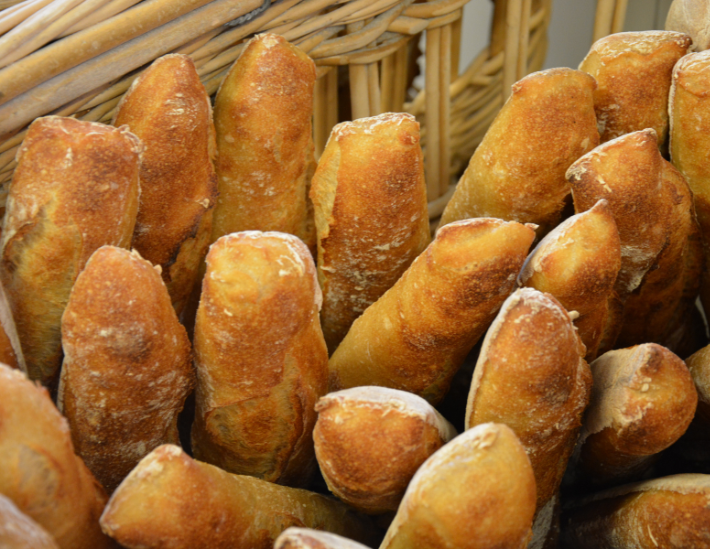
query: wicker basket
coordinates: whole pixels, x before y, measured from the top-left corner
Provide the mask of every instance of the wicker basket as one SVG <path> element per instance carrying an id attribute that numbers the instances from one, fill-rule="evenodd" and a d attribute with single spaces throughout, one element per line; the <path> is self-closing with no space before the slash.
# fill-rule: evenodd
<path id="1" fill-rule="evenodd" d="M 264 31 L 278 33 L 305 50 L 316 61 L 319 77 L 315 93 L 314 136 L 317 152 L 323 148 L 334 123 L 388 111 L 408 111 L 416 115 L 422 124 L 431 217 L 439 216 L 452 191 L 451 178 L 462 169 L 504 101 L 511 84 L 529 72 L 541 68 L 545 55 L 552 0 L 496 0 L 490 43 L 462 75 L 458 74 L 462 8 L 469 0 L 431 0 L 415 4 L 412 0 L 281 0 L 272 4 L 262 0 L 36 0 L 8 7 L 0 16 L 0 74 L 0 208 L 3 204 L 15 165 L 15 154 L 32 119 L 49 113 L 108 123 L 121 96 L 146 65 L 170 51 L 190 54 L 209 93 L 213 94 L 248 37 Z M 416 63 L 418 36 L 426 34 L 426 69 L 424 89 L 409 103 L 406 97 Z M 33 15 L 31 7 L 43 4 L 47 7 Z"/>

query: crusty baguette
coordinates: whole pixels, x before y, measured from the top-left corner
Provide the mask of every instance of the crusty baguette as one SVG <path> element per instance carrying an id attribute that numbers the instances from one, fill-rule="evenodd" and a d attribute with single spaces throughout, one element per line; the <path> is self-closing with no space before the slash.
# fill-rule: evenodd
<path id="1" fill-rule="evenodd" d="M 521 288 L 507 299 L 485 337 L 473 376 L 466 414 L 466 429 L 490 422 L 504 423 L 514 431 L 528 455 L 535 475 L 537 489 L 536 522 L 534 529 L 538 544 L 534 547 L 541 547 L 550 527 L 557 494 L 570 456 L 574 448 L 582 421 L 582 415 L 589 401 L 592 379 L 589 367 L 583 358 L 585 351 L 567 311 L 551 296 L 530 288 Z"/>
<path id="2" fill-rule="evenodd" d="M 54 388 L 61 362 L 60 320 L 74 281 L 92 253 L 104 243 L 128 248 L 135 223 L 138 204 L 140 143 L 137 138 L 124 129 L 66 118 L 48 117 L 35 120 L 31 125 L 17 155 L 18 162 L 10 188 L 2 230 L 0 275 L 11 304 L 30 378 Z"/>
<path id="3" fill-rule="evenodd" d="M 98 521 L 107 499 L 106 494 L 80 459 L 74 452 L 67 423 L 51 401 L 46 390 L 29 381 L 21 372 L 0 365 L 0 492 L 11 499 L 17 507 L 51 534 L 61 549 L 106 549 L 115 547 L 114 543 L 101 532 Z"/>
<path id="4" fill-rule="evenodd" d="M 316 454 L 321 472 L 329 488 L 338 498 L 360 511 L 375 514 L 396 510 L 413 475 L 427 458 L 457 434 L 453 426 L 422 398 L 407 392 L 375 386 L 353 388 L 328 394 L 320 399 L 316 406 L 318 416 L 313 435 Z"/>
<path id="5" fill-rule="evenodd" d="M 511 291 L 535 235 L 532 227 L 485 217 L 453 223 L 439 229 L 436 239 L 415 261 L 395 285 L 356 320 L 346 337 L 329 361 L 331 390 L 370 385 L 379 385 L 413 392 L 436 405 L 447 392 L 452 379 L 468 353 L 484 333 L 500 306 Z"/>
<path id="6" fill-rule="evenodd" d="M 662 160 L 663 190 L 672 206 L 670 213 L 670 230 L 668 243 L 660 252 L 653 266 L 647 273 L 638 289 L 627 298 L 624 307 L 624 322 L 617 343 L 618 348 L 651 342 L 668 345 L 674 332 L 686 317 L 698 294 L 700 283 L 700 273 L 697 255 L 697 243 L 690 240 L 699 230 L 696 219 L 692 195 L 683 175 L 668 162 Z"/>
<path id="7" fill-rule="evenodd" d="M 706 425 L 710 434 L 710 344 L 687 358 L 685 362 L 692 377 L 697 391 L 698 397 L 695 421 L 699 421 Z"/>
<path id="8" fill-rule="evenodd" d="M 196 398 L 196 417 L 192 432 L 194 457 L 238 474 L 247 474 L 282 484 L 305 486 L 316 467 L 312 431 L 317 417 L 314 407 L 319 397 L 325 394 L 327 381 L 327 352 L 318 317 L 321 295 L 312 258 L 302 240 L 284 233 L 248 231 L 222 237 L 212 245 L 207 257 L 207 267 L 196 321 L 194 341 L 198 378 Z"/>
<path id="9" fill-rule="evenodd" d="M 338 535 L 307 528 L 291 527 L 283 532 L 276 540 L 273 549 L 368 549 L 366 546 Z"/>
<path id="10" fill-rule="evenodd" d="M 58 394 L 59 407 L 68 420 L 76 450 L 109 494 L 147 453 L 163 443 L 178 443 L 177 416 L 194 384 L 191 349 L 185 330 L 179 322 L 160 274 L 160 267 L 154 267 L 136 252 L 104 245 L 92 255 L 75 283 L 62 319 L 62 344 L 65 353 Z"/>
<path id="11" fill-rule="evenodd" d="M 441 224 L 473 217 L 494 217 L 523 223 L 528 222 L 540 225 L 540 233 L 545 234 L 558 223 L 570 189 L 565 177 L 565 172 L 572 162 L 599 144 L 592 94 L 596 86 L 593 78 L 582 72 L 562 67 L 530 74 L 513 85 L 512 94 L 488 130 L 473 156 L 442 216 Z"/>
<path id="12" fill-rule="evenodd" d="M 623 301 L 639 286 L 659 253 L 668 242 L 672 204 L 668 194 L 663 192 L 662 165 L 663 159 L 658 149 L 656 134 L 652 128 L 624 135 L 601 145 L 572 164 L 567 172 L 567 177 L 571 184 L 576 214 L 589 209 L 602 198 L 607 200 L 617 225 L 621 244 L 621 267 L 616 283 L 616 290 Z"/>
<path id="13" fill-rule="evenodd" d="M 698 399 L 691 375 L 683 361 L 667 349 L 657 344 L 649 343 L 630 348 L 607 352 L 591 364 L 593 379 L 592 397 L 572 464 L 575 482 L 600 486 L 635 480 L 648 469 L 656 455 L 676 441 L 686 430 L 694 415 Z"/>
<path id="14" fill-rule="evenodd" d="M 483 424 L 460 435 L 432 455 L 416 473 L 409 486 L 395 518 L 388 530 L 380 549 L 447 549 L 453 547 L 460 549 L 522 549 L 526 547 L 531 535 L 531 525 L 535 507 L 535 480 L 528 456 L 512 430 L 505 425 Z"/>
<path id="15" fill-rule="evenodd" d="M 247 230 L 278 231 L 299 236 L 314 252 L 315 248 L 315 233 L 308 202 L 308 187 L 315 162 L 311 123 L 316 72 L 314 62 L 301 50 L 276 34 L 261 34 L 250 40 L 224 79 L 216 96 L 214 117 L 217 136 L 217 150 L 216 169 L 220 194 L 214 214 L 212 241 L 226 234 Z"/>
<path id="16" fill-rule="evenodd" d="M 562 516 L 562 539 L 563 547 L 579 549 L 710 549 L 710 475 L 686 474 L 660 478 L 608 490 L 570 504 Z"/>
<path id="17" fill-rule="evenodd" d="M 589 210 L 571 217 L 559 225 L 543 239 L 528 257 L 518 278 L 520 286 L 531 287 L 554 296 L 568 312 L 575 311 L 579 316 L 573 321 L 586 348 L 585 359 L 589 361 L 596 358 L 605 328 L 609 320 L 609 302 L 621 264 L 621 256 L 619 234 L 607 201 L 602 199 Z"/>
<path id="18" fill-rule="evenodd" d="M 325 530 L 369 544 L 378 539 L 371 523 L 338 501 L 303 490 L 285 487 L 251 477 L 230 474 L 218 468 L 192 459 L 177 446 L 165 445 L 159 447 L 144 458 L 113 494 L 101 517 L 101 525 L 104 531 L 128 549 L 155 549 L 167 547 L 171 549 L 270 549 L 280 533 L 290 526 L 303 526 Z"/>
<path id="19" fill-rule="evenodd" d="M 670 6 L 665 23 L 665 29 L 671 31 L 681 32 L 689 35 L 692 39 L 692 51 L 701 51 L 710 48 L 710 6 L 705 0 L 673 0 Z"/>
<path id="20" fill-rule="evenodd" d="M 324 334 L 330 353 L 334 351 L 356 318 L 394 284 L 411 263 L 426 247 L 430 240 L 430 235 L 419 126 L 413 116 L 405 113 L 387 113 L 382 115 L 339 124 L 333 129 L 314 176 L 310 193 L 314 205 L 318 247 L 318 273 L 324 300 L 321 316 Z"/>
<path id="21" fill-rule="evenodd" d="M 215 153 L 215 135 L 210 100 L 189 56 L 173 54 L 159 58 L 135 80 L 118 105 L 113 122 L 115 126 L 127 125 L 132 133 L 139 137 L 145 146 L 140 172 L 141 190 L 140 203 L 132 245 L 145 259 L 162 268 L 162 275 L 176 311 L 180 315 L 185 306 L 197 278 L 199 269 L 211 238 L 213 210 L 217 195 L 217 182 L 212 160 Z"/>
<path id="22" fill-rule="evenodd" d="M 60 549 L 52 537 L 38 524 L 19 510 L 9 498 L 0 493 L 0 546 L 4 549 Z"/>
<path id="23" fill-rule="evenodd" d="M 644 31 L 615 33 L 597 40 L 578 68 L 596 78 L 597 86 L 594 95 L 594 102 L 600 136 L 602 143 L 631 132 L 651 128 L 657 132 L 659 147 L 664 148 L 668 132 L 668 100 L 673 68 L 677 61 L 688 52 L 692 39 L 686 34 L 668 31 Z"/>

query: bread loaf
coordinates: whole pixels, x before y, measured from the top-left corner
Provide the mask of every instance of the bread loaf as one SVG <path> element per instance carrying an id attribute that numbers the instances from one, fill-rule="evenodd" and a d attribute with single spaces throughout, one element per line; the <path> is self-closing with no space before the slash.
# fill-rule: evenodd
<path id="1" fill-rule="evenodd" d="M 18 368 L 27 373 L 27 368 L 22 351 L 16 326 L 12 314 L 11 308 L 5 291 L 1 281 L 0 283 L 0 362 L 14 368 Z"/>
<path id="2" fill-rule="evenodd" d="M 511 221 L 538 223 L 540 233 L 545 234 L 559 222 L 570 188 L 565 179 L 565 172 L 572 162 L 599 144 L 592 94 L 596 86 L 593 78 L 583 72 L 565 68 L 548 70 L 530 74 L 513 85 L 512 94 L 488 130 L 473 156 L 442 216 L 441 226 L 454 221 L 474 217 L 493 217 Z"/>
<path id="3" fill-rule="evenodd" d="M 380 549 L 441 549 L 454 547 L 461 549 L 525 548 L 530 538 L 530 529 L 535 506 L 535 481 L 528 457 L 514 433 L 506 425 L 484 424 L 459 435 L 429 458 L 417 472 L 409 486 L 395 518 L 388 530 Z"/>
<path id="4" fill-rule="evenodd" d="M 173 54 L 159 58 L 135 80 L 118 105 L 113 122 L 116 126 L 127 125 L 131 132 L 140 138 L 145 147 L 140 172 L 141 196 L 132 245 L 144 258 L 162 268 L 162 275 L 178 316 L 184 308 L 197 278 L 200 265 L 206 253 L 212 230 L 212 215 L 217 195 L 217 183 L 212 160 L 215 154 L 215 135 L 210 100 L 189 56 Z"/>
<path id="5" fill-rule="evenodd" d="M 106 549 L 115 547 L 114 543 L 101 532 L 98 521 L 107 499 L 105 493 L 81 460 L 74 452 L 67 423 L 52 403 L 46 390 L 37 386 L 18 371 L 0 364 L 0 493 L 11 499 L 18 508 L 52 535 L 61 549 Z"/>
<path id="6" fill-rule="evenodd" d="M 217 138 L 217 153 L 216 168 L 220 193 L 215 210 L 212 242 L 226 234 L 247 230 L 278 231 L 296 235 L 315 250 L 315 233 L 308 198 L 308 188 L 314 168 L 312 132 L 313 96 L 316 77 L 315 64 L 306 54 L 280 36 L 273 34 L 262 34 L 251 39 L 225 77 L 216 96 L 214 116 Z"/>
<path id="7" fill-rule="evenodd" d="M 489 422 L 504 423 L 517 435 L 530 460 L 537 485 L 536 519 L 534 529 L 536 541 L 532 546 L 541 548 L 550 528 L 558 490 L 582 424 L 582 415 L 589 401 L 592 381 L 589 367 L 583 358 L 585 350 L 566 310 L 551 296 L 530 288 L 522 288 L 508 298 L 487 333 L 474 371 L 466 414 L 466 429 Z"/>
<path id="8" fill-rule="evenodd" d="M 17 156 L 18 163 L 10 187 L 2 230 L 0 275 L 10 302 L 30 378 L 54 388 L 62 358 L 60 320 L 74 281 L 92 253 L 104 243 L 128 248 L 135 224 L 139 190 L 139 166 L 141 146 L 137 138 L 124 129 L 67 118 L 47 117 L 35 120 L 28 130 Z"/>
<path id="9" fill-rule="evenodd" d="M 566 310 L 578 314 L 574 321 L 580 337 L 586 348 L 586 361 L 596 358 L 605 328 L 610 321 L 609 304 L 621 263 L 620 241 L 615 222 L 607 201 L 601 198 L 591 209 L 567 219 L 547 235 L 529 255 L 518 278 L 518 284 L 553 295 Z"/>
<path id="10" fill-rule="evenodd" d="M 62 343 L 65 355 L 60 380 L 58 398 L 59 408 L 68 419 L 76 451 L 110 494 L 148 451 L 164 443 L 178 443 L 177 416 L 194 384 L 191 349 L 185 330 L 179 322 L 160 276 L 160 267 L 154 267 L 136 253 L 110 246 L 103 246 L 92 255 L 75 283 L 62 319 Z"/>
<path id="11" fill-rule="evenodd" d="M 40 526 L 34 521 L 19 511 L 10 499 L 0 494 L 0 546 L 4 549 L 59 549 L 59 547 L 51 536 Z"/>
<path id="12" fill-rule="evenodd" d="M 207 267 L 196 321 L 194 342 L 197 368 L 196 417 L 192 432 L 194 457 L 235 473 L 252 475 L 269 481 L 298 486 L 305 486 L 316 467 L 312 431 L 316 420 L 315 403 L 326 392 L 327 374 L 327 353 L 318 318 L 321 296 L 312 259 L 305 245 L 295 237 L 284 233 L 248 231 L 225 236 L 212 245 L 207 257 Z"/>
<path id="13" fill-rule="evenodd" d="M 318 417 L 313 434 L 316 454 L 321 471 L 329 488 L 338 498 L 360 511 L 373 514 L 396 510 L 409 482 L 421 464 L 432 454 L 457 434 L 453 426 L 423 399 L 413 394 L 388 388 L 371 386 L 354 388 L 328 394 L 320 399 L 316 406 Z"/>
<path id="14" fill-rule="evenodd" d="M 707 503 L 710 498 L 710 475 L 687 474 L 665 477 L 612 489 L 594 495 L 571 504 L 563 515 L 562 524 L 562 543 L 564 547 L 573 547 L 579 549 L 654 549 L 706 549 L 710 547 L 710 508 Z"/>
<path id="15" fill-rule="evenodd" d="M 370 385 L 386 386 L 415 393 L 435 405 L 443 398 L 449 388 L 452 378 L 471 349 L 484 333 L 502 303 L 514 287 L 515 280 L 535 235 L 533 228 L 518 223 L 486 218 L 481 218 L 453 223 L 439 229 L 436 239 L 417 259 L 393 287 L 358 318 L 329 362 L 331 390 Z"/>
<path id="16" fill-rule="evenodd" d="M 665 30 L 680 32 L 687 34 L 692 38 L 692 51 L 701 51 L 710 48 L 710 6 L 704 0 L 673 0 L 668 11 L 665 23 Z"/>
<path id="17" fill-rule="evenodd" d="M 430 235 L 419 126 L 412 115 L 387 113 L 382 115 L 339 124 L 333 129 L 313 179 L 311 195 L 314 204 L 318 243 L 318 274 L 324 301 L 321 315 L 324 335 L 331 354 L 345 336 L 353 321 L 393 285 L 416 257 L 423 251 L 430 241 Z"/>
<path id="18" fill-rule="evenodd" d="M 676 441 L 686 430 L 694 415 L 698 399 L 690 373 L 681 359 L 660 345 L 649 343 L 626 349 L 611 351 L 601 356 L 591 364 L 594 379 L 591 400 L 584 422 L 573 464 L 575 478 L 578 482 L 595 485 L 611 485 L 638 479 L 652 463 L 653 457 Z"/>
<path id="19" fill-rule="evenodd" d="M 671 83 L 673 67 L 680 58 L 687 54 L 691 44 L 691 38 L 686 34 L 668 31 L 644 31 L 615 33 L 597 40 L 578 68 L 592 75 L 598 84 L 594 94 L 594 102 L 601 142 L 605 142 L 625 134 L 650 128 L 656 131 L 659 147 L 665 148 L 668 130 L 668 99 Z"/>
<path id="20" fill-rule="evenodd" d="M 318 528 L 370 544 L 377 540 L 372 524 L 335 500 L 303 490 L 283 487 L 248 476 L 232 475 L 218 468 L 192 459 L 177 446 L 165 445 L 159 447 L 144 458 L 113 494 L 101 517 L 101 525 L 104 531 L 128 549 L 169 547 L 173 549 L 214 549 L 220 547 L 235 549 L 266 549 L 271 547 L 281 532 L 291 526 Z"/>
<path id="21" fill-rule="evenodd" d="M 356 542 L 337 535 L 306 528 L 290 527 L 283 532 L 276 540 L 274 545 L 274 549 L 369 549 L 366 547 Z"/>

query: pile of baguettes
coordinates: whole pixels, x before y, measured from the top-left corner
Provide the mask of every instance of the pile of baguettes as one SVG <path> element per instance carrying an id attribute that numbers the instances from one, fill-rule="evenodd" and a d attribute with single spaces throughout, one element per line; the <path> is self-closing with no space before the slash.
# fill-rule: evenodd
<path id="1" fill-rule="evenodd" d="M 50 116 L 33 122 L 20 150 L 2 227 L 0 267 L 4 348 L 0 368 L 0 548 L 65 548 L 341 548 L 383 548 L 710 548 L 710 475 L 710 379 L 710 349 L 695 301 L 699 291 L 710 307 L 710 286 L 701 287 L 705 237 L 710 236 L 710 51 L 692 53 L 688 34 L 657 31 L 613 35 L 597 42 L 579 69 L 551 69 L 521 79 L 474 155 L 431 242 L 418 125 L 409 114 L 386 114 L 336 125 L 318 165 L 314 162 L 311 127 L 315 64 L 281 37 L 263 34 L 250 41 L 217 93 L 213 111 L 189 57 L 171 54 L 158 60 L 136 80 L 119 105 L 113 127 Z M 475 369 L 467 381 L 460 366 L 483 336 Z M 335 498 L 308 491 L 317 467 Z M 186 408 L 182 450 L 178 416 L 194 388 L 196 409 Z"/>

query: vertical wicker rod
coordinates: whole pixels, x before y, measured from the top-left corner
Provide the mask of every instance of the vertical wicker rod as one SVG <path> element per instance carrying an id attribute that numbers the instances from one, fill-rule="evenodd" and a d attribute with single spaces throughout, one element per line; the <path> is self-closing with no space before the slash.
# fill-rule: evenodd
<path id="1" fill-rule="evenodd" d="M 326 91 L 327 101 L 326 116 L 327 114 L 327 135 L 329 135 L 335 125 L 339 122 L 338 113 L 338 67 L 334 67 L 326 76 L 327 87 Z"/>
<path id="2" fill-rule="evenodd" d="M 597 0 L 597 4 L 595 18 L 593 36 L 592 42 L 595 42 L 599 39 L 611 33 L 616 1 L 614 0 Z"/>
<path id="3" fill-rule="evenodd" d="M 439 70 L 441 43 L 441 28 L 426 30 L 425 73 L 425 79 L 426 101 L 425 116 L 427 131 L 425 154 L 425 170 L 428 201 L 432 201 L 440 196 L 440 188 L 439 183 L 441 158 L 440 157 L 440 89 Z"/>
<path id="4" fill-rule="evenodd" d="M 439 108 L 440 137 L 439 158 L 439 196 L 444 196 L 448 191 L 450 180 L 450 163 L 451 159 L 450 144 L 450 116 L 451 104 L 450 89 L 452 57 L 452 24 L 441 27 L 441 34 L 439 72 L 438 78 L 440 95 Z"/>
<path id="5" fill-rule="evenodd" d="M 528 73 L 528 45 L 530 32 L 529 31 L 529 25 L 532 6 L 532 0 L 523 0 L 521 14 L 519 36 L 519 46 L 517 64 L 517 81 Z"/>
<path id="6" fill-rule="evenodd" d="M 452 25 L 451 34 L 451 41 L 452 45 L 451 54 L 451 82 L 453 82 L 459 77 L 459 70 L 461 46 L 462 30 L 462 18 L 458 18 Z"/>
<path id="7" fill-rule="evenodd" d="M 319 159 L 325 147 L 325 144 L 328 137 L 327 118 L 326 110 L 327 102 L 327 75 L 316 80 L 313 101 L 313 123 L 314 145 L 316 159 Z"/>
<path id="8" fill-rule="evenodd" d="M 394 83 L 395 73 L 395 62 L 396 52 L 384 58 L 381 64 L 381 102 L 380 104 L 381 112 L 393 112 L 395 87 Z"/>
<path id="9" fill-rule="evenodd" d="M 370 116 L 378 115 L 382 112 L 381 107 L 381 98 L 378 63 L 371 63 L 366 65 L 368 73 L 369 100 L 370 112 Z"/>
<path id="10" fill-rule="evenodd" d="M 352 120 L 367 117 L 370 111 L 369 104 L 369 96 L 368 73 L 367 66 L 358 64 L 350 64 L 349 68 Z M 351 33 L 359 31 L 364 25 L 362 21 L 347 25 L 347 32 Z"/>
<path id="11" fill-rule="evenodd" d="M 508 0 L 507 4 L 506 23 L 506 36 L 505 57 L 503 71 L 503 93 L 504 99 L 507 99 L 511 93 L 511 87 L 517 81 L 518 67 L 517 57 L 519 52 L 519 35 L 521 23 L 521 16 L 523 0 Z"/>
<path id="12" fill-rule="evenodd" d="M 617 33 L 623 31 L 625 19 L 627 11 L 628 0 L 616 0 L 616 5 L 614 11 L 613 21 L 611 27 L 611 33 Z"/>
<path id="13" fill-rule="evenodd" d="M 403 111 L 407 92 L 407 54 L 409 45 L 407 44 L 395 52 L 394 69 L 394 87 L 392 111 L 397 112 Z"/>

